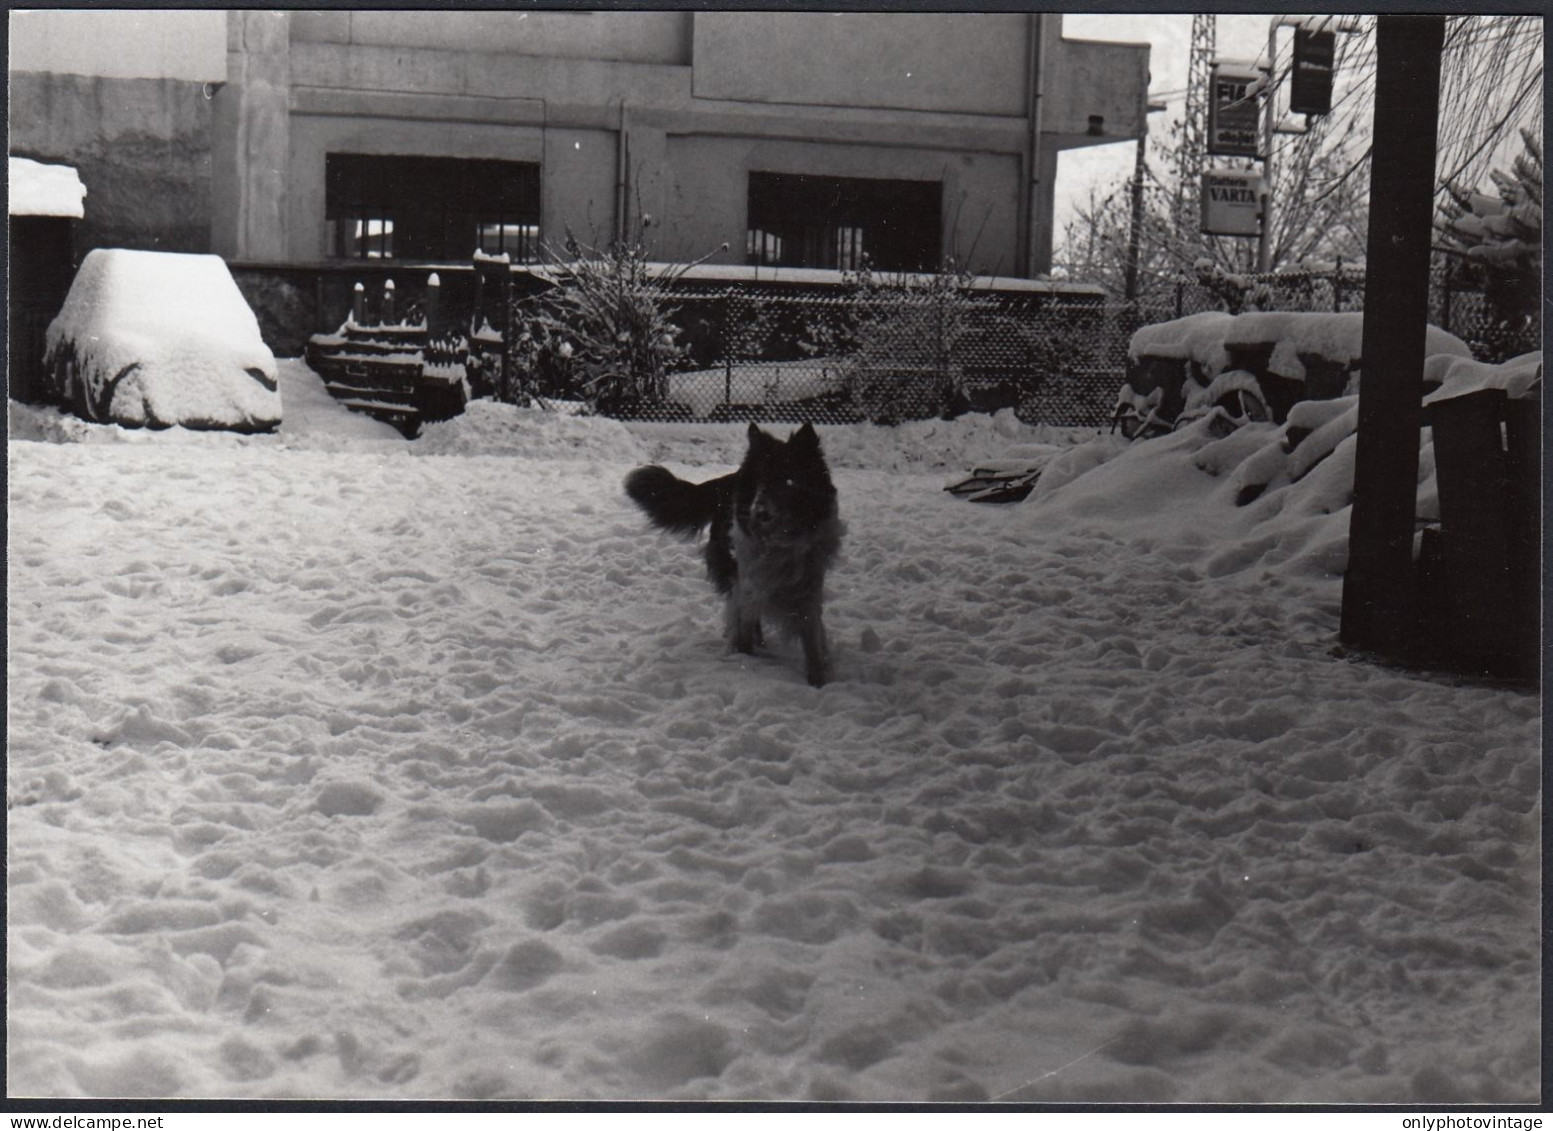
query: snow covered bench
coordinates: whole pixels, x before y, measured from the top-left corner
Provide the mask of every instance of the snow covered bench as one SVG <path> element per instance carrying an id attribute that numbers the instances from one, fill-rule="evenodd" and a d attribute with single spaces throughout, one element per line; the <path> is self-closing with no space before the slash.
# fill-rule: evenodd
<path id="1" fill-rule="evenodd" d="M 1363 315 L 1359 313 L 1255 312 L 1232 316 L 1215 310 L 1140 328 L 1130 340 L 1127 376 L 1114 408 L 1113 421 L 1129 437 L 1158 433 L 1220 409 L 1231 420 L 1285 421 L 1293 404 L 1305 400 L 1325 400 L 1356 393 L 1361 367 Z M 1427 329 L 1426 357 L 1471 358 L 1470 350 L 1462 340 L 1432 325 Z"/>

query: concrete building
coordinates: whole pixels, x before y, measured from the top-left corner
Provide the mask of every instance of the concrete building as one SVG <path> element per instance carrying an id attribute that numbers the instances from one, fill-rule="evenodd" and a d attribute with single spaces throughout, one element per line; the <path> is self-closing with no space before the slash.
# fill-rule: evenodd
<path id="1" fill-rule="evenodd" d="M 1035 276 L 1049 269 L 1056 155 L 1067 148 L 1134 139 L 1144 126 L 1148 47 L 1065 40 L 1056 14 L 648 11 L 100 11 L 80 9 L 10 12 L 10 149 L 13 154 L 77 167 L 89 191 L 76 252 L 103 245 L 215 252 L 238 264 L 301 267 L 382 258 L 411 263 L 467 261 L 477 245 L 522 259 L 569 232 L 599 244 L 649 218 L 645 236 L 659 259 L 848 268 L 864 254 L 884 269 L 932 267 L 949 256 L 978 273 Z"/>

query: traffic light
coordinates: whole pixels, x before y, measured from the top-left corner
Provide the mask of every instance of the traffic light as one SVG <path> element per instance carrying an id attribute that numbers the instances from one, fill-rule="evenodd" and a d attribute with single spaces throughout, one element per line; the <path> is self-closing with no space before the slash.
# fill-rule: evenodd
<path id="1" fill-rule="evenodd" d="M 1330 114 L 1335 53 L 1335 31 L 1296 27 L 1294 34 L 1293 58 L 1290 89 L 1290 112 L 1311 115 Z"/>

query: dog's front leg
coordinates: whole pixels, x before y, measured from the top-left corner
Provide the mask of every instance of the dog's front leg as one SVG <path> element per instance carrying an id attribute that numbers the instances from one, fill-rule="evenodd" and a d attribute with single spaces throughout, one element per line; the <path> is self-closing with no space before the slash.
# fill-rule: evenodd
<path id="1" fill-rule="evenodd" d="M 822 687 L 828 680 L 828 664 L 826 636 L 820 612 L 816 609 L 803 616 L 800 625 L 800 634 L 804 656 L 807 681 L 814 687 Z"/>
<path id="2" fill-rule="evenodd" d="M 741 603 L 737 585 L 728 598 L 725 607 L 726 632 L 730 650 L 752 655 L 763 641 L 758 610 Z"/>

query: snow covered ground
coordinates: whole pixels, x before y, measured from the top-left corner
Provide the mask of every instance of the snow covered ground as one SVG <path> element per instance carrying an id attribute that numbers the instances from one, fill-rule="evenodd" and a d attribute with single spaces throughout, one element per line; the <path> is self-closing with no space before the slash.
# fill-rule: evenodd
<path id="1" fill-rule="evenodd" d="M 802 1100 L 1534 1102 L 1539 1092 L 1539 699 L 1521 690 L 1398 671 L 1334 657 L 1346 523 L 1343 446 L 1298 481 L 1265 473 L 1276 429 L 1256 425 L 1216 442 L 1204 426 L 1132 447 L 980 417 L 891 428 L 822 428 L 850 530 L 829 605 L 836 680 L 812 690 L 795 655 L 726 656 L 696 550 L 650 531 L 619 490 L 629 467 L 653 458 L 700 478 L 727 470 L 743 448 L 737 426 L 630 426 L 479 405 L 412 444 L 365 418 L 343 416 L 299 362 L 282 362 L 283 431 L 272 437 L 122 431 L 12 405 L 9 465 L 8 1084 L 11 1095 Z M 940 490 L 976 462 L 1016 455 L 1051 461 L 1031 500 L 977 507 Z M 1250 465 L 1272 485 L 1252 506 L 1232 505 Z"/>

